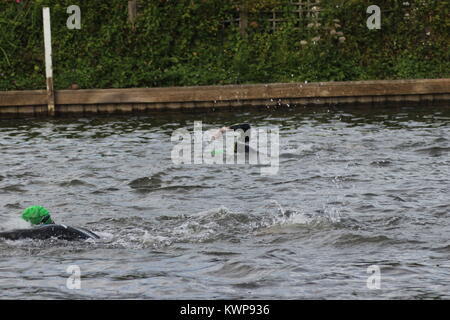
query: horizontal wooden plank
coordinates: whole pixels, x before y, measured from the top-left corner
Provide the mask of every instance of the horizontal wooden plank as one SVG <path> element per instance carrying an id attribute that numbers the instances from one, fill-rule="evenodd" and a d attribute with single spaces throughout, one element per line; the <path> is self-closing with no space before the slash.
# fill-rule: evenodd
<path id="1" fill-rule="evenodd" d="M 420 80 L 394 80 L 372 81 L 339 82 L 301 83 L 285 83 L 242 85 L 210 86 L 182 87 L 150 88 L 106 89 L 64 90 L 55 91 L 56 105 L 104 104 L 165 103 L 178 103 L 209 102 L 216 103 L 224 101 L 238 101 L 301 98 L 330 98 L 376 96 L 390 96 L 444 94 L 450 93 L 450 79 L 422 79 Z M 39 105 L 46 104 L 46 91 L 11 91 L 9 92 L 0 92 L 0 106 L 12 106 Z"/>
<path id="2" fill-rule="evenodd" d="M 314 97 L 337 97 L 360 96 L 395 95 L 424 94 L 450 93 L 450 79 L 433 79 L 431 80 L 369 81 L 349 82 L 297 83 L 271 84 L 245 85 L 211 86 L 187 87 L 114 89 L 70 90 L 58 91 L 56 95 L 56 104 L 62 104 L 139 103 L 187 102 L 206 101 L 220 101 L 266 99 Z"/>
<path id="3" fill-rule="evenodd" d="M 45 90 L 34 90 L 32 91 L 0 91 L 0 106 L 14 106 L 29 105 L 27 106 L 34 105 L 47 105 L 47 95 Z"/>

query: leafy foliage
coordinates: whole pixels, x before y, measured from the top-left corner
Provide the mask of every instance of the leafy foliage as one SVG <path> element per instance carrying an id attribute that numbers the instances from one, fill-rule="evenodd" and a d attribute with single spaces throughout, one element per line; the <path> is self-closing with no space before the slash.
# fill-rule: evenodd
<path id="1" fill-rule="evenodd" d="M 127 0 L 96 1 L 78 0 L 77 4 L 81 7 L 81 30 L 70 30 L 66 27 L 67 7 L 74 4 L 74 0 L 22 0 L 19 4 L 14 0 L 0 0 L 0 90 L 45 89 L 44 54 L 42 28 L 42 6 L 51 7 L 55 84 L 57 89 L 69 88 L 74 82 L 81 88 L 114 88 L 305 81 L 335 81 L 377 79 L 434 78 L 450 76 L 450 1 L 400 1 L 330 0 L 321 2 L 319 20 L 309 19 L 300 20 L 288 0 L 165 0 L 143 1 L 134 27 L 127 22 Z M 382 10 L 382 30 L 370 30 L 366 27 L 367 7 L 372 4 L 378 4 Z M 244 7 L 249 11 L 249 24 L 246 37 L 241 34 L 236 20 Z M 266 18 L 275 8 L 283 19 L 274 31 Z"/>

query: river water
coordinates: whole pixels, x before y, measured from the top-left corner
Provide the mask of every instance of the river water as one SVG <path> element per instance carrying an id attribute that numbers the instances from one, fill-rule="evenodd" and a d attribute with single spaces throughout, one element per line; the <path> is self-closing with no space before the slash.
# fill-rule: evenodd
<path id="1" fill-rule="evenodd" d="M 173 113 L 168 112 L 134 116 L 16 120 L 0 121 L 0 231 L 29 226 L 19 220 L 21 210 L 31 205 L 43 205 L 50 209 L 55 222 L 92 229 L 101 236 L 101 240 L 81 242 L 21 240 L 17 241 L 0 240 L 0 298 L 89 299 L 416 299 L 450 298 L 450 108 L 444 107 L 375 109 L 357 108 L 288 108 L 240 111 Z M 276 175 L 263 176 L 256 165 L 176 165 L 171 161 L 172 133 L 180 127 L 192 131 L 194 121 L 202 121 L 204 130 L 246 121 L 259 128 L 280 128 L 279 170 Z M 80 289 L 70 289 L 71 271 L 74 265 L 80 273 Z"/>

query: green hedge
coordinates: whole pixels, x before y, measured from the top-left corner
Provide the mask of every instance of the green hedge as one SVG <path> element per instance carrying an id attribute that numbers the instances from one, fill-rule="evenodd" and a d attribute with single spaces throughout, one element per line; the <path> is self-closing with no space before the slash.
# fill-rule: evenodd
<path id="1" fill-rule="evenodd" d="M 335 0 L 323 1 L 320 7 L 319 26 L 311 26 L 312 20 L 302 20 L 299 24 L 296 14 L 286 0 L 247 0 L 246 5 L 249 11 L 249 25 L 246 37 L 240 34 L 238 25 L 233 22 L 238 16 L 239 1 L 229 0 L 143 0 L 134 29 L 127 21 L 127 0 L 60 0 L 22 0 L 20 4 L 13 0 L 0 0 L 0 90 L 45 89 L 44 54 L 42 28 L 42 6 L 51 7 L 55 85 L 58 90 L 76 84 L 81 88 L 115 88 L 275 82 L 309 81 L 333 81 L 381 79 L 428 78 L 450 77 L 450 28 L 449 1 L 362 1 L 358 0 L 340 1 Z M 82 30 L 68 30 L 66 8 L 74 3 L 81 6 Z M 367 30 L 367 7 L 372 4 L 378 4 L 382 10 L 381 30 Z M 274 8 L 282 12 L 283 21 L 274 32 L 264 16 Z"/>

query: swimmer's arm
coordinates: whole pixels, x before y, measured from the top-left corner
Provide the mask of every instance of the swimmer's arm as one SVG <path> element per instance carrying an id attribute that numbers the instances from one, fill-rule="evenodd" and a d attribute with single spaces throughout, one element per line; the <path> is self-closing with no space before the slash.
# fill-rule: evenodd
<path id="1" fill-rule="evenodd" d="M 233 130 L 237 130 L 242 129 L 240 130 L 246 131 L 250 129 L 250 125 L 246 123 L 242 124 L 233 125 L 228 127 L 223 127 L 217 130 L 213 136 L 212 135 L 212 140 L 218 139 L 220 137 L 227 131 Z"/>
<path id="2" fill-rule="evenodd" d="M 214 133 L 213 137 L 212 135 L 212 140 L 214 140 L 220 138 L 223 134 L 225 132 L 231 129 L 229 128 L 231 127 L 223 127 L 219 129 Z"/>

